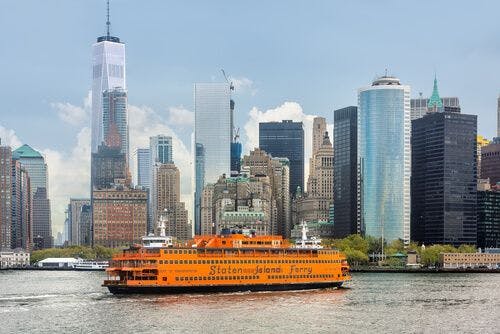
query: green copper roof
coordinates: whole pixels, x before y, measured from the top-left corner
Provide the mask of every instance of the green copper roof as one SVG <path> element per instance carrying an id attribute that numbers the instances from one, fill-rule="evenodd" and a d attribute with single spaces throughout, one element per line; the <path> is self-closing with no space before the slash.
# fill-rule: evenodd
<path id="1" fill-rule="evenodd" d="M 27 158 L 43 158 L 41 154 L 37 151 L 30 147 L 30 146 L 26 144 L 16 149 L 13 153 L 13 157 L 14 159 Z"/>
<path id="2" fill-rule="evenodd" d="M 443 106 L 442 101 L 438 93 L 437 80 L 435 76 L 434 82 L 433 91 L 428 103 L 428 108 L 435 108 L 433 107 L 442 108 Z"/>

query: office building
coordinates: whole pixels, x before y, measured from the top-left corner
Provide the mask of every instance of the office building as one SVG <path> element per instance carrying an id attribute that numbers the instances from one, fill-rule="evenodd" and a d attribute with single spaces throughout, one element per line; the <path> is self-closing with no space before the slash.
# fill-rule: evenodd
<path id="1" fill-rule="evenodd" d="M 120 147 L 109 147 L 101 144 L 97 153 L 92 153 L 91 172 L 93 189 L 103 189 L 112 187 L 118 179 L 122 180 L 127 179 L 127 170 L 126 155 L 120 151 Z"/>
<path id="2" fill-rule="evenodd" d="M 141 243 L 141 238 L 147 233 L 147 192 L 143 190 L 126 188 L 126 186 L 119 186 L 109 189 L 97 189 L 93 191 L 92 215 L 93 219 L 93 245 L 97 245 L 115 248 L 117 247 L 128 246 L 134 243 Z"/>
<path id="3" fill-rule="evenodd" d="M 202 220 L 201 222 L 202 230 L 207 232 L 210 230 L 217 234 L 224 233 L 242 233 L 243 228 L 252 231 L 257 235 L 270 235 L 277 226 L 276 215 L 273 211 L 272 198 L 272 185 L 268 176 L 248 176 L 229 177 L 222 175 L 217 182 L 212 185 L 207 185 L 204 189 L 211 189 L 203 193 L 201 214 Z"/>
<path id="4" fill-rule="evenodd" d="M 307 186 L 308 192 L 295 197 L 292 209 L 292 220 L 293 226 L 300 225 L 302 221 L 309 222 L 326 222 L 332 225 L 331 232 L 333 228 L 334 223 L 331 216 L 331 209 L 333 205 L 333 185 L 334 171 L 333 169 L 334 151 L 327 132 L 324 132 L 323 143 L 316 151 L 312 158 L 311 164 L 312 170 L 310 170 Z M 332 237 L 333 233 L 327 236 L 323 235 L 321 237 Z"/>
<path id="5" fill-rule="evenodd" d="M 481 135 L 477 135 L 477 159 L 476 157 L 477 163 L 477 169 L 478 179 L 480 179 L 482 178 L 481 173 L 481 162 L 482 156 L 481 158 L 482 152 L 482 147 L 489 145 L 492 142 Z"/>
<path id="6" fill-rule="evenodd" d="M 50 201 L 48 198 L 48 179 L 47 166 L 43 157 L 40 153 L 33 149 L 28 145 L 23 145 L 14 151 L 12 156 L 14 160 L 19 161 L 21 165 L 29 175 L 30 181 L 32 216 L 31 222 L 33 241 L 37 238 L 37 242 L 35 243 L 35 247 L 42 248 L 49 248 L 53 246 L 53 240 L 51 228 L 51 210 Z"/>
<path id="7" fill-rule="evenodd" d="M 80 225 L 79 234 L 79 244 L 82 245 L 87 245 L 87 246 L 92 244 L 92 220 L 91 222 L 92 214 L 92 206 L 89 204 L 84 204 L 81 208 L 79 219 L 79 227 Z"/>
<path id="8" fill-rule="evenodd" d="M 274 157 L 287 158 L 290 164 L 290 191 L 293 195 L 298 187 L 304 190 L 304 131 L 302 122 L 294 122 L 290 120 L 284 120 L 281 122 L 273 122 L 259 123 L 259 148 Z"/>
<path id="9" fill-rule="evenodd" d="M 117 87 L 103 92 L 102 106 L 103 120 L 103 130 L 104 142 L 107 147 L 120 147 L 120 153 L 125 154 L 126 161 L 128 165 L 129 153 L 129 139 L 128 122 L 127 99 L 127 93 L 122 87 Z"/>
<path id="10" fill-rule="evenodd" d="M 412 240 L 427 244 L 437 243 L 459 245 L 464 243 L 475 244 L 477 236 L 476 227 L 477 180 L 476 159 L 477 116 L 457 113 L 441 112 L 429 114 L 412 122 Z"/>
<path id="11" fill-rule="evenodd" d="M 256 148 L 242 158 L 242 163 L 241 174 L 253 180 L 252 177 L 268 177 L 271 185 L 271 196 L 270 209 L 274 216 L 268 228 L 268 233 L 275 235 L 281 235 L 286 238 L 290 237 L 291 225 L 291 221 L 289 179 L 290 170 L 288 158 L 274 158 L 259 148 Z"/>
<path id="12" fill-rule="evenodd" d="M 496 186 L 492 188 L 488 187 L 488 189 L 483 191 L 478 191 L 477 196 L 477 247 L 484 249 L 485 248 L 500 248 L 500 187 Z"/>
<path id="13" fill-rule="evenodd" d="M 334 165 L 334 199 L 333 203 L 335 211 L 335 215 L 334 234 L 335 238 L 343 238 L 351 234 L 361 233 L 358 216 L 358 202 L 357 153 L 357 107 L 352 106 L 340 109 L 334 111 L 334 150 L 335 154 Z"/>
<path id="14" fill-rule="evenodd" d="M 411 132 L 410 113 L 410 86 L 402 85 L 396 77 L 383 76 L 373 82 L 371 86 L 360 89 L 358 93 L 358 160 L 361 176 L 360 186 L 361 206 L 360 212 L 362 227 L 364 234 L 389 241 L 399 239 L 406 243 L 410 242 L 410 189 L 411 157 L 410 136 Z"/>
<path id="15" fill-rule="evenodd" d="M 231 168 L 231 146 L 233 130 L 231 107 L 231 88 L 229 83 L 195 83 L 194 88 L 195 132 L 194 136 L 195 158 L 195 233 L 198 234 L 201 230 L 200 212 L 201 194 L 203 187 L 208 183 L 214 183 L 218 181 L 219 176 L 225 174 L 229 176 Z"/>
<path id="16" fill-rule="evenodd" d="M 82 236 L 87 236 L 90 231 L 84 231 L 91 226 L 82 226 L 81 223 L 82 206 L 90 206 L 90 199 L 71 198 L 68 206 L 69 222 L 69 226 L 71 226 L 70 238 L 68 239 L 70 245 L 86 245 L 82 243 Z"/>
<path id="17" fill-rule="evenodd" d="M 181 240 L 187 240 L 191 238 L 191 228 L 188 223 L 188 218 L 187 211 L 184 203 L 180 201 L 180 174 L 179 170 L 174 164 L 170 163 L 163 164 L 157 163 L 154 168 L 152 188 L 152 215 L 154 222 L 158 222 L 163 215 L 166 219 L 166 234 Z"/>
<path id="18" fill-rule="evenodd" d="M 163 135 L 159 135 L 150 137 L 150 149 L 151 158 L 150 156 L 151 166 L 153 166 L 157 163 L 165 164 L 168 163 L 173 163 L 173 150 L 172 137 Z"/>
<path id="19" fill-rule="evenodd" d="M 119 87 L 125 91 L 126 88 L 125 51 L 125 44 L 117 37 L 110 35 L 110 30 L 109 13 L 108 11 L 107 30 L 106 35 L 97 38 L 97 42 L 92 47 L 92 69 L 93 73 L 92 78 L 92 102 L 91 153 L 98 153 L 98 148 L 105 140 L 105 125 L 103 101 L 103 92 L 112 90 Z M 128 156 L 128 151 L 124 153 Z"/>
<path id="20" fill-rule="evenodd" d="M 12 149 L 8 146 L 2 146 L 0 141 L 0 250 L 5 249 L 11 249 L 11 242 L 12 234 L 11 236 L 12 220 L 12 180 L 11 176 L 12 172 Z"/>
<path id="21" fill-rule="evenodd" d="M 28 173 L 18 160 L 12 160 L 12 195 L 11 199 L 12 211 L 12 227 L 11 231 L 12 241 L 11 249 L 21 248 L 28 251 L 31 250 L 33 240 L 32 237 L 32 203 L 30 183 L 30 179 Z"/>
<path id="22" fill-rule="evenodd" d="M 151 156 L 150 149 L 146 148 L 137 148 L 135 152 L 136 168 L 136 181 L 138 186 L 143 187 L 149 189 L 151 180 Z"/>
<path id="23" fill-rule="evenodd" d="M 494 185 L 500 182 L 500 142 L 496 143 L 490 143 L 489 145 L 481 147 L 481 178 L 485 179 L 489 177 L 490 184 Z"/>
<path id="24" fill-rule="evenodd" d="M 419 98 L 413 99 L 410 100 L 411 112 L 411 120 L 420 118 L 424 116 L 428 113 L 437 112 L 442 112 L 447 107 L 460 108 L 459 100 L 458 97 L 446 97 L 440 98 L 438 90 L 437 78 L 435 76 L 434 81 L 433 91 L 430 98 L 424 98 L 421 92 Z"/>

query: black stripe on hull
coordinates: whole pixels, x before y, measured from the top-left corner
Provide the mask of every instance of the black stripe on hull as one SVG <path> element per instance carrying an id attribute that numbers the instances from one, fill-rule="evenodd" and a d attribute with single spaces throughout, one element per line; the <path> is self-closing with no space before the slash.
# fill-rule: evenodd
<path id="1" fill-rule="evenodd" d="M 309 289 L 332 288 L 339 288 L 344 282 L 327 282 L 325 283 L 306 283 L 284 284 L 266 284 L 244 285 L 223 285 L 201 286 L 126 286 L 110 285 L 106 286 L 112 294 L 170 294 L 193 293 L 208 293 L 221 292 L 270 291 L 303 290 Z"/>

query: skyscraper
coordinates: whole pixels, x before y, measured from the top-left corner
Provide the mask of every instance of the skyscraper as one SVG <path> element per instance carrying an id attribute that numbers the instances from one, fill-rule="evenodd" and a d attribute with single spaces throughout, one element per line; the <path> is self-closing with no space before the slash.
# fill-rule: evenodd
<path id="1" fill-rule="evenodd" d="M 166 233 L 181 240 L 188 240 L 191 236 L 191 229 L 188 223 L 188 215 L 184 203 L 180 201 L 180 174 L 179 170 L 174 164 L 170 163 L 163 164 L 158 163 L 154 166 L 152 189 L 152 198 L 153 218 L 155 222 L 159 220 L 162 215 L 167 218 L 166 229 Z"/>
<path id="2" fill-rule="evenodd" d="M 136 158 L 136 167 L 137 179 L 136 181 L 138 186 L 144 187 L 149 189 L 151 180 L 151 156 L 150 149 L 146 148 L 137 148 L 135 152 Z"/>
<path id="3" fill-rule="evenodd" d="M 111 188 L 117 179 L 121 179 L 122 180 L 127 178 L 127 166 L 125 154 L 121 152 L 119 147 L 109 147 L 101 144 L 97 153 L 92 153 L 91 167 L 92 189 L 98 189 Z"/>
<path id="4" fill-rule="evenodd" d="M 411 132 L 410 113 L 410 87 L 401 84 L 398 78 L 387 76 L 383 76 L 373 82 L 371 86 L 359 89 L 358 96 L 358 161 L 360 165 L 361 179 L 360 193 L 361 199 L 361 223 L 365 234 L 376 237 L 383 237 L 386 241 L 401 239 L 406 243 L 410 242 L 410 191 L 411 157 L 410 136 Z"/>
<path id="5" fill-rule="evenodd" d="M 493 189 L 489 189 L 482 191 L 478 191 L 477 196 L 477 246 L 481 248 L 493 247 L 496 248 L 500 247 L 500 187 L 496 187 Z"/>
<path id="6" fill-rule="evenodd" d="M 493 142 L 488 145 L 481 148 L 481 178 L 489 178 L 492 185 L 494 185 L 500 181 L 500 142 L 498 143 Z"/>
<path id="7" fill-rule="evenodd" d="M 86 245 L 82 243 L 82 236 L 90 235 L 90 231 L 84 231 L 91 226 L 82 226 L 81 221 L 82 207 L 86 205 L 90 205 L 90 199 L 84 199 L 70 198 L 70 203 L 68 209 L 68 211 L 71 229 L 70 236 L 70 245 Z"/>
<path id="8" fill-rule="evenodd" d="M 439 95 L 437 79 L 435 76 L 432 94 L 430 98 L 423 98 L 421 92 L 419 98 L 413 99 L 410 100 L 411 112 L 411 120 L 417 119 L 422 117 L 429 113 L 443 111 L 446 107 L 460 108 L 459 101 L 458 97 L 445 97 L 441 98 Z"/>
<path id="9" fill-rule="evenodd" d="M 259 123 L 259 148 L 270 154 L 273 157 L 289 158 L 290 166 L 290 192 L 294 194 L 298 186 L 304 191 L 304 131 L 302 122 L 294 122 L 291 120 L 284 120 L 281 122 L 273 122 Z"/>
<path id="10" fill-rule="evenodd" d="M 30 183 L 30 179 L 28 173 L 18 160 L 13 160 L 12 163 L 12 220 L 12 248 L 22 248 L 27 251 L 31 250 L 33 240 L 32 229 L 32 203 Z"/>
<path id="11" fill-rule="evenodd" d="M 294 199 L 293 210 L 293 225 L 298 226 L 303 221 L 310 223 L 326 223 L 330 224 L 329 235 L 321 235 L 321 237 L 332 237 L 333 228 L 334 222 L 331 213 L 331 209 L 333 205 L 333 181 L 334 173 L 333 166 L 334 154 L 333 147 L 330 141 L 327 131 L 324 131 L 323 140 L 321 147 L 317 148 L 311 159 L 311 168 L 307 183 L 307 187 L 308 191 L 301 196 Z M 314 140 L 314 129 L 313 131 L 313 142 Z"/>
<path id="12" fill-rule="evenodd" d="M 103 91 L 102 109 L 103 115 L 103 133 L 105 145 L 109 147 L 120 147 L 120 153 L 125 154 L 127 165 L 129 160 L 129 138 L 128 123 L 127 100 L 127 94 L 125 90 L 120 87 Z"/>
<path id="13" fill-rule="evenodd" d="M 195 152 L 195 186 L 195 233 L 201 232 L 200 212 L 199 211 L 200 207 L 201 191 L 206 183 L 215 183 L 222 174 L 230 175 L 230 164 L 232 135 L 231 98 L 231 92 L 230 84 L 226 83 L 195 83 L 194 88 L 195 132 L 194 140 Z"/>
<path id="14" fill-rule="evenodd" d="M 103 110 L 103 92 L 119 88 L 126 89 L 125 52 L 125 44 L 121 42 L 119 38 L 110 35 L 109 7 L 108 6 L 107 27 L 107 31 L 106 35 L 97 38 L 97 43 L 93 44 L 92 49 L 92 65 L 93 71 L 92 94 L 92 131 L 91 145 L 92 153 L 98 152 L 98 146 L 102 144 L 105 140 L 104 127 L 105 129 Z"/>
<path id="15" fill-rule="evenodd" d="M 172 137 L 163 135 L 158 135 L 150 137 L 150 146 L 149 150 L 151 155 L 150 159 L 151 163 L 151 166 L 153 166 L 157 163 L 165 164 L 168 163 L 173 163 L 173 150 Z"/>
<path id="16" fill-rule="evenodd" d="M 319 149 L 322 146 L 324 138 L 324 135 L 327 130 L 326 125 L 326 119 L 323 117 L 315 117 L 313 121 L 313 127 L 312 148 L 312 155 L 314 155 Z"/>
<path id="17" fill-rule="evenodd" d="M 477 175 L 478 179 L 481 179 L 482 178 L 481 173 L 481 166 L 482 156 L 481 158 L 482 152 L 482 147 L 484 147 L 490 144 L 492 142 L 481 135 L 477 135 Z"/>
<path id="18" fill-rule="evenodd" d="M 147 192 L 142 190 L 135 189 L 131 189 L 125 186 L 113 187 L 115 188 L 94 190 L 93 193 L 92 213 L 93 221 L 93 244 L 108 247 L 121 247 L 141 242 L 141 238 L 147 233 Z"/>
<path id="19" fill-rule="evenodd" d="M 48 179 L 47 166 L 42 155 L 28 145 L 23 145 L 13 152 L 13 159 L 19 161 L 22 167 L 27 171 L 30 178 L 30 186 L 32 202 L 32 220 L 31 222 L 33 238 L 38 238 L 37 247 L 46 248 L 50 248 L 53 244 L 53 240 L 51 228 L 51 214 L 50 201 L 48 198 Z"/>
<path id="20" fill-rule="evenodd" d="M 11 177 L 12 171 L 12 149 L 8 146 L 2 146 L 0 141 L 0 249 L 11 249 L 11 238 L 12 216 L 12 181 Z"/>
<path id="21" fill-rule="evenodd" d="M 477 190 L 476 153 L 477 116 L 462 114 L 454 112 L 439 112 L 426 115 L 422 118 L 412 121 L 412 181 L 411 198 L 412 206 L 411 221 L 412 239 L 426 244 L 439 243 L 450 243 L 456 245 L 464 243 L 474 244 L 476 240 L 476 212 Z"/>
<path id="22" fill-rule="evenodd" d="M 343 238 L 351 234 L 355 234 L 360 232 L 358 216 L 358 197 L 357 186 L 358 182 L 357 173 L 357 107 L 352 106 L 340 109 L 334 111 L 334 150 L 335 154 L 334 165 L 334 208 L 335 216 L 334 233 L 336 238 Z"/>

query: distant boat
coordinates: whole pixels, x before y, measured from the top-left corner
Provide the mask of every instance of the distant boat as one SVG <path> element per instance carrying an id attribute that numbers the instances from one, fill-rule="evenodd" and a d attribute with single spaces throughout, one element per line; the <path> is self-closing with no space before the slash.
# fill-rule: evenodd
<path id="1" fill-rule="evenodd" d="M 99 261 L 85 260 L 81 260 L 74 264 L 73 268 L 76 270 L 87 270 L 91 271 L 92 270 L 99 271 L 99 270 L 103 271 L 107 268 L 109 267 L 109 261 Z"/>

